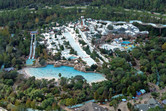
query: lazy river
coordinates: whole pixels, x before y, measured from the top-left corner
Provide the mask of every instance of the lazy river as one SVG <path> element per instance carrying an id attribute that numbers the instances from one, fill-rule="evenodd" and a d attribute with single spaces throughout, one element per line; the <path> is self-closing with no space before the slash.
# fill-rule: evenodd
<path id="1" fill-rule="evenodd" d="M 69 78 L 73 77 L 77 75 L 81 75 L 86 79 L 88 83 L 97 82 L 105 80 L 105 78 L 102 74 L 94 73 L 87 73 L 75 70 L 73 67 L 63 66 L 59 67 L 55 67 L 52 65 L 47 65 L 46 67 L 36 68 L 25 68 L 23 69 L 26 74 L 30 76 L 35 76 L 37 78 L 48 78 L 53 79 L 51 78 L 59 79 L 59 73 L 61 73 L 62 77 L 66 77 Z"/>

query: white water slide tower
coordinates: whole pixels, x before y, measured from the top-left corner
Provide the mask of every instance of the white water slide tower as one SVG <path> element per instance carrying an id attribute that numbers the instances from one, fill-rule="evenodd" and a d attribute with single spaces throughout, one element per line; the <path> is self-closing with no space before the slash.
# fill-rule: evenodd
<path id="1" fill-rule="evenodd" d="M 35 58 L 35 54 L 36 44 L 36 35 L 39 33 L 36 31 L 32 31 L 30 32 L 31 36 L 31 40 L 30 49 L 29 58 L 27 59 L 34 59 Z"/>

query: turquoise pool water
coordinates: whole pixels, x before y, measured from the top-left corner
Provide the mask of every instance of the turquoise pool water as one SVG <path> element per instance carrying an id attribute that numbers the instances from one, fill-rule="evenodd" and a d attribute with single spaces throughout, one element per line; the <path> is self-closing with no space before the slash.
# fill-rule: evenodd
<path id="1" fill-rule="evenodd" d="M 72 59 L 77 59 L 77 57 L 72 56 L 68 59 L 74 60 Z"/>
<path id="2" fill-rule="evenodd" d="M 3 70 L 5 66 L 4 63 L 1 67 L 1 70 Z"/>
<path id="3" fill-rule="evenodd" d="M 33 65 L 33 61 L 35 61 L 35 59 L 29 59 L 27 60 L 26 61 L 26 65 Z"/>
<path id="4" fill-rule="evenodd" d="M 128 50 L 132 51 L 133 47 L 134 49 L 135 47 L 133 44 L 132 47 L 128 47 Z"/>
<path id="5" fill-rule="evenodd" d="M 102 74 L 94 73 L 87 73 L 75 70 L 73 67 L 63 66 L 59 67 L 55 67 L 52 65 L 47 65 L 46 67 L 38 68 L 25 68 L 25 72 L 26 72 L 32 76 L 35 76 L 37 78 L 57 78 L 55 79 L 59 78 L 58 74 L 61 73 L 62 75 L 62 77 L 66 77 L 69 78 L 73 77 L 77 75 L 81 75 L 86 79 L 88 83 L 94 82 L 101 81 L 105 80 L 105 78 Z"/>
<path id="6" fill-rule="evenodd" d="M 132 43 L 128 41 L 125 41 L 121 42 L 121 44 L 128 44 Z"/>

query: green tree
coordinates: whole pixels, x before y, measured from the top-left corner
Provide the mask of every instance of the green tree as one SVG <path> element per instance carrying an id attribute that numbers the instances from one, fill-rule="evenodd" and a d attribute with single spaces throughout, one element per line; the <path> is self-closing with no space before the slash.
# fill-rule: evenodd
<path id="1" fill-rule="evenodd" d="M 44 99 L 46 100 L 42 101 L 42 104 L 41 104 L 43 108 L 44 109 L 45 109 L 49 106 L 53 106 L 52 105 L 55 100 L 52 98 L 47 98 L 49 99 Z"/>
<path id="2" fill-rule="evenodd" d="M 159 95 L 160 94 L 156 92 L 152 92 L 151 95 L 155 98 L 157 98 Z"/>
<path id="3" fill-rule="evenodd" d="M 58 75 L 61 79 L 62 74 L 60 73 Z"/>
<path id="4" fill-rule="evenodd" d="M 12 60 L 12 65 L 15 66 L 16 64 L 16 60 L 15 56 Z"/>
<path id="5" fill-rule="evenodd" d="M 99 96 L 97 92 L 95 92 L 94 95 L 94 99 L 97 100 L 98 100 Z"/>
<path id="6" fill-rule="evenodd" d="M 31 107 L 31 100 L 29 99 L 27 99 L 26 103 L 26 107 Z"/>
<path id="7" fill-rule="evenodd" d="M 67 98 L 66 100 L 66 104 L 67 106 L 71 106 L 76 104 L 76 99 L 74 98 Z"/>
<path id="8" fill-rule="evenodd" d="M 166 50 L 166 44 L 165 42 L 162 46 L 162 48 L 165 52 Z"/>
<path id="9" fill-rule="evenodd" d="M 110 106 L 113 106 L 115 111 L 116 111 L 116 110 L 118 106 L 118 101 L 115 99 L 114 99 L 110 102 Z"/>
<path id="10" fill-rule="evenodd" d="M 129 101 L 127 104 L 128 109 L 131 111 L 132 109 L 132 105 Z"/>
<path id="11" fill-rule="evenodd" d="M 136 59 L 140 59 L 139 58 L 142 54 L 142 52 L 138 49 L 136 48 L 132 50 L 132 54 Z"/>
<path id="12" fill-rule="evenodd" d="M 164 109 L 159 107 L 159 106 L 154 107 L 156 108 L 151 108 L 147 111 L 166 111 Z"/>
<path id="13" fill-rule="evenodd" d="M 40 62 L 40 63 L 42 66 L 46 65 L 46 63 L 45 59 L 42 59 Z"/>

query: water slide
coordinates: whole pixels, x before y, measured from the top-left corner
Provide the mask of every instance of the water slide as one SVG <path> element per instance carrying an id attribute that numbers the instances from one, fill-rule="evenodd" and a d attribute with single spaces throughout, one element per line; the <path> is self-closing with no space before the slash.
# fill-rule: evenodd
<path id="1" fill-rule="evenodd" d="M 29 58 L 27 59 L 31 59 L 32 54 L 32 50 L 33 40 L 33 36 L 31 36 L 31 39 L 30 50 Z"/>
<path id="2" fill-rule="evenodd" d="M 32 34 L 31 36 L 31 38 L 30 51 L 29 58 L 27 59 L 34 59 L 35 58 L 35 54 L 36 44 L 36 36 L 35 38 Z"/>
<path id="3" fill-rule="evenodd" d="M 33 43 L 33 50 L 32 59 L 36 58 L 35 57 L 35 53 L 36 45 L 36 36 L 35 39 Z"/>

